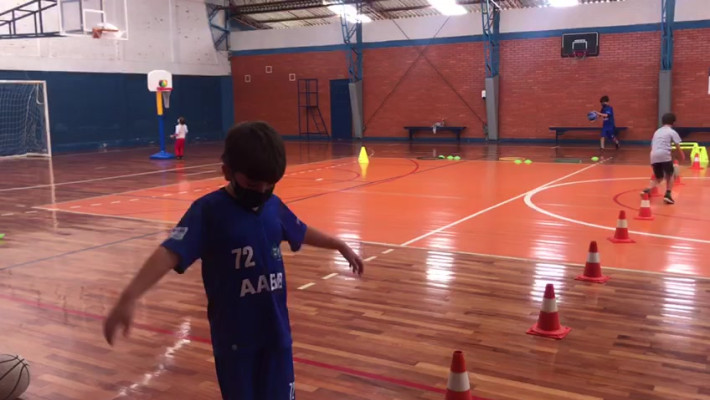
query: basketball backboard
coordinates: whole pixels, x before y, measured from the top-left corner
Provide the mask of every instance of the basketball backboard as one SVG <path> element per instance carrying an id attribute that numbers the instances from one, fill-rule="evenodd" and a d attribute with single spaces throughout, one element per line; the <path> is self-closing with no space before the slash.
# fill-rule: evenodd
<path id="1" fill-rule="evenodd" d="M 147 82 L 148 90 L 152 92 L 156 92 L 160 89 L 168 90 L 173 88 L 172 75 L 169 71 L 161 70 L 153 70 L 148 73 Z"/>
<path id="2" fill-rule="evenodd" d="M 104 30 L 104 35 L 98 35 L 101 37 L 124 40 L 128 39 L 128 19 L 127 0 L 58 0 L 60 23 L 60 32 L 62 36 L 92 36 L 96 37 L 95 32 L 96 29 Z"/>
<path id="3" fill-rule="evenodd" d="M 599 34 L 596 32 L 589 32 L 587 33 L 577 33 L 563 34 L 562 38 L 561 55 L 563 57 L 579 57 L 582 53 L 584 57 L 597 56 L 599 55 Z"/>

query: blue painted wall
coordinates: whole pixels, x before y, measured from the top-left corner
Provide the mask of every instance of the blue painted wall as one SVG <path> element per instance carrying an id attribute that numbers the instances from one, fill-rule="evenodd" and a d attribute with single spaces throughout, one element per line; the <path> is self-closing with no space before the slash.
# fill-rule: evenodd
<path id="1" fill-rule="evenodd" d="M 85 150 L 148 144 L 159 142 L 155 95 L 146 89 L 146 74 L 88 73 L 30 71 L 0 71 L 0 79 L 13 80 L 43 80 L 47 82 L 52 146 L 54 152 Z M 224 137 L 225 126 L 232 125 L 233 115 L 231 103 L 223 104 L 231 99 L 231 77 L 213 76 L 174 76 L 174 90 L 170 100 L 171 106 L 166 115 L 166 134 L 170 134 L 177 118 L 183 115 L 186 119 L 190 130 L 188 141 L 216 140 Z M 225 85 L 229 86 L 229 99 L 224 96 Z"/>

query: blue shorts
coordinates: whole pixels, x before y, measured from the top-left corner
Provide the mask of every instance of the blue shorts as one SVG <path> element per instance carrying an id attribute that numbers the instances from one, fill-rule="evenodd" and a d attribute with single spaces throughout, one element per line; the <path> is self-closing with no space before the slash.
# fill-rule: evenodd
<path id="1" fill-rule="evenodd" d="M 602 129 L 602 131 L 601 136 L 608 139 L 614 139 L 615 137 L 615 128 L 606 128 L 606 127 Z"/>
<path id="2" fill-rule="evenodd" d="M 279 348 L 275 349 L 266 349 L 243 353 L 236 351 L 232 353 L 215 357 L 215 366 L 223 400 L 295 400 L 295 383 L 292 352 L 291 348 Z"/>

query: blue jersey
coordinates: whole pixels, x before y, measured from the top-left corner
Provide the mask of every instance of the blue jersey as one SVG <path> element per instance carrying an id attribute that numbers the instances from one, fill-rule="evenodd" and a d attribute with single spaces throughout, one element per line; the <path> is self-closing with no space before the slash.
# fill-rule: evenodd
<path id="1" fill-rule="evenodd" d="M 288 241 L 293 252 L 299 250 L 303 242 L 307 228 L 277 196 L 272 196 L 258 213 L 248 210 L 237 203 L 225 189 L 220 189 L 195 201 L 162 245 L 180 256 L 180 261 L 175 270 L 181 274 L 198 259 L 202 259 L 202 276 L 208 302 L 208 314 L 215 357 L 226 352 L 241 351 L 253 351 L 263 348 L 289 348 L 292 343 L 287 304 L 285 272 L 280 247 L 282 241 Z"/>
<path id="2" fill-rule="evenodd" d="M 600 113 L 606 114 L 609 116 L 603 119 L 603 128 L 608 129 L 615 129 L 615 125 L 614 112 L 612 107 L 608 105 L 603 105 L 601 110 Z"/>

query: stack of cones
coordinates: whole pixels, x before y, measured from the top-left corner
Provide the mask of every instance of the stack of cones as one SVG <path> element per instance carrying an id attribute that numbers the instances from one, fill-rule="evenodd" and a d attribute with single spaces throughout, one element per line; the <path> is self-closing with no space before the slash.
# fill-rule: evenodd
<path id="1" fill-rule="evenodd" d="M 537 323 L 526 332 L 528 334 L 558 339 L 564 338 L 571 330 L 571 328 L 563 326 L 560 323 L 559 315 L 556 302 L 554 287 L 552 284 L 547 284 L 545 290 L 543 301 Z"/>
<path id="2" fill-rule="evenodd" d="M 459 351 L 454 351 L 452 359 L 445 397 L 445 400 L 471 400 L 470 385 L 468 374 L 465 363 L 463 352 Z"/>
<path id="3" fill-rule="evenodd" d="M 619 213 L 616 230 L 614 236 L 607 239 L 614 243 L 635 243 L 635 240 L 630 239 L 628 231 L 628 220 L 627 222 L 625 211 L 621 210 Z"/>
<path id="4" fill-rule="evenodd" d="M 611 279 L 607 276 L 602 275 L 600 259 L 597 243 L 596 241 L 591 241 L 589 248 L 589 252 L 583 275 L 576 276 L 576 280 L 598 283 L 604 283 Z"/>
<path id="5" fill-rule="evenodd" d="M 691 170 L 701 170 L 702 168 L 700 164 L 700 158 L 699 153 L 696 153 L 694 157 L 692 167 L 691 165 Z"/>
<path id="6" fill-rule="evenodd" d="M 649 196 L 647 193 L 643 193 L 640 207 L 638 216 L 634 219 L 641 220 L 652 220 L 654 219 L 650 205 Z"/>

